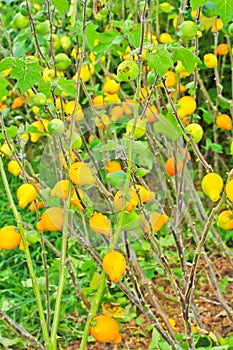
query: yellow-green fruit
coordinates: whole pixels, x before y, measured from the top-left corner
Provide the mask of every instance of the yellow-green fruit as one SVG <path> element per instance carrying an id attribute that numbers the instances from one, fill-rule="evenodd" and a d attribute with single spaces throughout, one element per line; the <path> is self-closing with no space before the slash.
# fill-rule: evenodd
<path id="1" fill-rule="evenodd" d="M 33 102 L 35 106 L 39 107 L 43 107 L 46 103 L 47 99 L 44 93 L 38 93 L 34 95 Z"/>
<path id="2" fill-rule="evenodd" d="M 119 252 L 115 251 L 110 251 L 112 252 L 107 253 L 102 262 L 103 268 L 105 272 L 110 278 L 113 282 L 117 283 L 120 282 L 121 278 L 124 274 L 126 270 L 126 261 L 123 255 Z"/>
<path id="3" fill-rule="evenodd" d="M 132 60 L 126 60 L 122 62 L 121 62 L 118 67 L 117 70 L 117 74 L 116 81 L 121 82 L 128 82 L 132 81 L 136 79 L 139 73 L 139 68 L 137 64 Z"/>
<path id="4" fill-rule="evenodd" d="M 139 118 L 138 117 L 135 124 L 134 119 L 134 118 L 130 120 L 129 121 L 126 126 L 126 132 L 129 134 L 134 134 L 132 135 L 136 138 L 140 138 L 145 135 L 146 131 L 146 125 L 147 121 L 146 119 L 142 120 Z M 134 123 L 135 125 L 134 131 L 133 129 Z"/>
<path id="5" fill-rule="evenodd" d="M 57 136 L 62 134 L 64 132 L 65 128 L 64 122 L 62 120 L 58 119 L 55 119 L 51 120 L 48 124 L 48 132 L 53 135 Z"/>
<path id="6" fill-rule="evenodd" d="M 203 179 L 201 184 L 203 192 L 214 202 L 216 202 L 219 200 L 223 187 L 223 181 L 220 175 L 216 173 L 210 173 L 206 175 L 205 175 Z"/>
<path id="7" fill-rule="evenodd" d="M 228 182 L 226 185 L 226 194 L 228 199 L 233 203 L 233 179 L 229 181 Z"/>
<path id="8" fill-rule="evenodd" d="M 181 25 L 179 29 L 178 36 L 183 39 L 187 39 L 191 40 L 192 39 L 196 36 L 198 29 L 198 28 L 195 22 L 191 21 L 184 21 Z"/>
<path id="9" fill-rule="evenodd" d="M 202 140 L 203 134 L 203 129 L 199 124 L 195 123 L 192 123 L 190 124 L 186 127 L 186 129 L 189 133 L 190 132 L 191 135 L 194 142 L 196 143 L 200 142 L 201 138 Z"/>
<path id="10" fill-rule="evenodd" d="M 218 215 L 217 226 L 225 230 L 232 230 L 233 228 L 233 213 L 231 210 L 227 210 L 222 212 Z"/>
<path id="11" fill-rule="evenodd" d="M 45 35 L 50 33 L 50 24 L 49 20 L 45 20 L 47 21 L 37 23 L 35 27 L 37 35 L 38 34 Z"/>
<path id="12" fill-rule="evenodd" d="M 22 29 L 28 26 L 29 24 L 29 19 L 23 15 L 20 12 L 16 14 L 13 19 L 13 23 L 12 21 L 13 27 L 14 27 L 18 29 Z"/>
<path id="13" fill-rule="evenodd" d="M 21 172 L 21 168 L 17 161 L 15 160 L 11 160 L 8 164 L 8 171 L 15 176 L 18 176 Z"/>
<path id="14" fill-rule="evenodd" d="M 215 55 L 211 53 L 207 53 L 209 54 L 205 54 L 204 57 L 204 63 L 207 68 L 213 68 L 217 67 L 218 62 L 217 59 L 216 55 Z"/>
<path id="15" fill-rule="evenodd" d="M 64 53 L 60 53 L 55 56 L 56 66 L 58 70 L 62 71 L 68 68 L 71 63 L 71 59 L 65 54 Z"/>
<path id="16" fill-rule="evenodd" d="M 69 50 L 72 44 L 72 43 L 69 37 L 67 36 L 63 36 L 60 38 L 60 42 L 62 49 L 66 51 L 67 50 Z"/>

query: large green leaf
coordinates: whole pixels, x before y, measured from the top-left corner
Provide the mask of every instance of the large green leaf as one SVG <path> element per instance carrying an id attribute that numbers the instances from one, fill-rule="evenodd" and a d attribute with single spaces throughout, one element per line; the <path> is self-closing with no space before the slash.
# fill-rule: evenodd
<path id="1" fill-rule="evenodd" d="M 64 16 L 65 12 L 68 11 L 69 7 L 68 6 L 68 1 L 66 0 L 52 0 L 52 2 L 55 8 L 57 9 L 61 16 Z"/>
<path id="2" fill-rule="evenodd" d="M 4 58 L 4 59 L 0 61 L 0 72 L 4 71 L 5 70 L 10 69 L 13 65 L 14 60 L 12 58 L 8 57 L 9 58 Z"/>
<path id="3" fill-rule="evenodd" d="M 17 83 L 15 87 L 20 89 L 22 93 L 26 92 L 29 89 L 35 84 L 36 84 L 41 81 L 41 77 L 40 72 L 43 70 L 37 62 L 27 59 L 16 59 L 14 63 L 14 67 L 10 73 L 10 77 L 16 79 Z"/>
<path id="4" fill-rule="evenodd" d="M 173 62 L 170 53 L 163 48 L 161 47 L 160 49 L 159 47 L 155 53 L 150 53 L 146 55 L 146 59 L 148 62 L 150 68 L 152 69 L 156 69 L 158 72 L 160 76 L 161 76 L 167 72 L 169 68 L 173 65 Z"/>
<path id="5" fill-rule="evenodd" d="M 194 70 L 196 64 L 201 63 L 201 60 L 188 49 L 176 44 L 172 56 L 174 62 L 181 61 L 186 70 L 189 74 Z"/>
<path id="6" fill-rule="evenodd" d="M 191 0 L 190 3 L 191 6 L 193 10 L 195 10 L 199 7 L 203 5 L 203 4 L 207 2 L 206 0 Z"/>
<path id="7" fill-rule="evenodd" d="M 217 12 L 218 14 L 221 18 L 224 24 L 226 24 L 232 20 L 233 16 L 233 1 L 231 0 L 213 0 L 211 1 L 217 5 Z"/>
<path id="8" fill-rule="evenodd" d="M 173 116 L 172 111 L 169 111 L 165 117 L 161 115 L 159 117 L 159 121 L 155 122 L 154 125 L 154 131 L 160 134 L 162 134 L 166 136 L 172 141 L 174 142 L 175 141 L 182 135 L 182 131 L 179 126 L 174 115 Z"/>

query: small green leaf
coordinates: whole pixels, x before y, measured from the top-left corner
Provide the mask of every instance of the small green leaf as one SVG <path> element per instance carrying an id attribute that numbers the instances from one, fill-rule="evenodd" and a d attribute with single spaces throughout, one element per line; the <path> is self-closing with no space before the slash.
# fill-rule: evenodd
<path id="1" fill-rule="evenodd" d="M 48 136 L 48 134 L 39 130 L 36 126 L 32 125 L 29 125 L 27 128 L 27 132 L 30 133 L 40 134 L 41 135 Z"/>
<path id="2" fill-rule="evenodd" d="M 158 72 L 160 76 L 164 75 L 173 64 L 173 62 L 170 53 L 163 48 L 159 48 L 155 53 L 150 53 L 146 55 L 146 59 L 148 62 L 150 68 L 152 69 L 156 69 Z"/>
<path id="3" fill-rule="evenodd" d="M 189 74 L 193 71 L 196 65 L 196 64 L 201 63 L 201 60 L 188 49 L 185 48 L 179 45 L 175 44 L 174 46 L 174 50 L 172 56 L 174 62 L 181 61 L 186 70 Z"/>
<path id="4" fill-rule="evenodd" d="M 56 92 L 58 88 L 60 91 L 60 95 L 62 91 L 66 91 L 65 92 L 73 97 L 75 97 L 75 90 L 76 92 L 74 85 L 75 84 L 74 80 L 70 80 L 63 78 L 61 78 L 57 80 L 57 87 L 55 91 Z"/>
<path id="5" fill-rule="evenodd" d="M 7 89 L 5 88 L 8 86 L 8 82 L 2 77 L 0 75 L 0 101 L 3 96 L 7 96 L 9 94 Z"/>

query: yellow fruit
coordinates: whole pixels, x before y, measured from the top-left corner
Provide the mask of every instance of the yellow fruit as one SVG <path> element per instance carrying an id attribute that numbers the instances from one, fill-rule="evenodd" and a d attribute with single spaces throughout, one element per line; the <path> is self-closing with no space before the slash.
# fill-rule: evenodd
<path id="1" fill-rule="evenodd" d="M 110 120 L 108 116 L 105 114 L 100 115 L 102 116 L 97 116 L 94 121 L 97 128 L 101 129 L 105 129 L 108 128 L 109 124 L 110 124 Z"/>
<path id="2" fill-rule="evenodd" d="M 153 230 L 154 233 L 158 232 L 169 219 L 169 218 L 166 214 L 162 214 L 157 212 L 154 213 L 149 215 L 149 216 Z M 150 231 L 150 225 L 148 221 L 144 218 L 143 217 L 144 231 L 147 233 L 151 232 Z"/>
<path id="3" fill-rule="evenodd" d="M 162 44 L 165 44 L 173 42 L 173 40 L 172 36 L 168 33 L 163 33 L 161 34 L 159 39 Z"/>
<path id="4" fill-rule="evenodd" d="M 124 114 L 124 111 L 122 107 L 120 106 L 114 106 L 111 110 L 110 115 L 111 113 L 111 121 L 116 121 L 122 118 Z"/>
<path id="5" fill-rule="evenodd" d="M 81 105 L 78 102 L 77 106 L 75 100 L 74 100 L 67 102 L 64 106 L 64 110 L 67 115 L 68 115 L 67 120 L 69 120 L 73 114 L 76 106 L 76 110 L 74 116 L 75 114 L 75 120 L 78 121 L 83 120 L 84 118 L 84 113 L 83 113 Z"/>
<path id="6" fill-rule="evenodd" d="M 36 226 L 37 230 L 42 231 L 47 230 L 53 232 L 59 231 L 63 228 L 64 222 L 63 212 L 62 208 L 58 207 L 54 207 L 47 209 L 42 215 L 40 221 L 39 221 Z"/>
<path id="7" fill-rule="evenodd" d="M 224 130 L 231 130 L 232 128 L 232 120 L 229 115 L 225 114 L 220 114 L 216 119 L 216 123 L 218 127 Z"/>
<path id="8" fill-rule="evenodd" d="M 44 126 L 42 122 L 40 121 L 36 121 L 31 124 L 31 125 L 36 127 L 39 131 L 44 132 L 45 130 L 44 131 Z M 43 136 L 42 134 L 38 134 L 36 133 L 30 132 L 31 142 L 36 143 L 39 139 L 42 135 Z"/>
<path id="9" fill-rule="evenodd" d="M 69 169 L 69 177 L 74 184 L 82 186 L 87 185 L 92 185 L 95 183 L 95 179 L 93 175 L 92 176 L 92 172 L 88 165 L 83 162 L 74 162 Z"/>
<path id="10" fill-rule="evenodd" d="M 182 109 L 185 112 L 186 116 L 194 113 L 197 107 L 197 105 L 195 99 L 191 96 L 185 96 L 181 98 L 177 101 L 178 104 Z"/>
<path id="11" fill-rule="evenodd" d="M 15 176 L 17 176 L 21 173 L 21 169 L 17 161 L 15 160 L 11 160 L 8 164 L 8 171 Z"/>
<path id="12" fill-rule="evenodd" d="M 18 231 L 17 227 L 13 226 L 7 226 L 0 229 L 0 251 L 3 250 L 10 250 L 16 248 L 19 244 L 21 239 L 21 235 L 18 232 Z"/>
<path id="13" fill-rule="evenodd" d="M 218 217 L 217 222 L 217 226 L 223 229 L 228 230 L 232 230 L 233 228 L 233 211 L 229 210 L 224 210 L 226 211 L 221 212 Z"/>
<path id="14" fill-rule="evenodd" d="M 216 54 L 223 55 L 225 55 L 229 52 L 228 45 L 223 43 L 221 44 L 219 44 L 216 48 Z"/>
<path id="15" fill-rule="evenodd" d="M 137 206 L 138 202 L 138 196 L 136 191 L 133 186 L 131 187 L 130 187 L 128 192 L 126 195 L 125 207 L 123 207 L 123 201 L 124 193 L 124 189 L 120 189 L 115 195 L 114 198 L 114 202 L 115 208 L 119 211 L 123 210 L 123 209 L 128 212 L 132 211 Z"/>
<path id="16" fill-rule="evenodd" d="M 143 203 L 148 202 L 150 202 L 154 200 L 155 198 L 155 193 L 151 191 L 146 189 L 145 187 L 140 185 L 137 185 L 135 186 L 138 191 L 139 196 L 141 200 Z"/>
<path id="17" fill-rule="evenodd" d="M 133 112 L 135 104 L 135 101 L 134 101 L 130 99 L 125 99 L 127 100 L 123 102 L 122 105 L 123 110 L 126 115 L 131 115 Z"/>
<path id="18" fill-rule="evenodd" d="M 203 179 L 201 184 L 203 192 L 214 202 L 216 202 L 219 200 L 223 187 L 223 181 L 220 175 L 216 173 L 207 173 L 209 174 L 205 175 Z"/>
<path id="19" fill-rule="evenodd" d="M 105 94 L 104 101 L 108 103 L 119 103 L 121 102 L 120 99 L 117 94 Z"/>
<path id="20" fill-rule="evenodd" d="M 110 161 L 107 163 L 107 167 L 106 165 L 105 169 L 107 172 L 108 173 L 112 173 L 120 171 L 123 171 L 121 167 L 121 164 L 119 162 L 115 161 Z"/>
<path id="21" fill-rule="evenodd" d="M 62 199 L 67 199 L 68 195 L 69 185 L 69 181 L 67 180 L 60 180 L 62 181 L 58 181 L 50 192 L 50 194 L 52 197 L 56 197 Z"/>
<path id="22" fill-rule="evenodd" d="M 104 99 L 103 95 L 99 95 L 95 97 L 92 102 L 93 102 L 94 106 L 98 109 L 103 109 L 105 105 L 104 103 Z"/>
<path id="23" fill-rule="evenodd" d="M 172 71 L 167 71 L 164 75 L 163 77 L 165 77 L 166 86 L 169 88 L 173 88 L 175 86 L 176 82 L 175 73 Z M 163 86 L 162 84 L 161 86 Z"/>
<path id="24" fill-rule="evenodd" d="M 233 179 L 229 181 L 228 181 L 226 185 L 226 194 L 228 199 L 233 203 Z"/>
<path id="25" fill-rule="evenodd" d="M 222 18 L 217 18 L 214 24 L 211 29 L 211 32 L 214 33 L 217 31 L 221 31 L 223 28 L 223 23 L 221 19 Z"/>
<path id="26" fill-rule="evenodd" d="M 112 230 L 111 227 L 111 223 L 109 219 L 104 215 L 101 213 L 94 212 L 93 216 L 90 218 L 89 223 L 91 228 L 94 232 L 99 234 L 103 234 L 107 236 L 110 236 Z"/>
<path id="27" fill-rule="evenodd" d="M 8 144 L 6 143 L 4 143 L 0 148 L 0 153 L 4 156 L 11 156 L 12 152 L 13 149 L 14 151 L 14 147 L 15 146 L 11 145 L 12 151 L 10 148 Z"/>
<path id="28" fill-rule="evenodd" d="M 114 80 L 108 77 L 106 77 L 106 80 L 103 87 L 103 92 L 105 93 L 114 94 L 118 92 L 120 88 L 120 84 L 118 83 Z"/>
<path id="29" fill-rule="evenodd" d="M 218 63 L 216 55 L 215 55 L 211 53 L 207 53 L 209 54 L 205 54 L 204 57 L 204 63 L 207 68 L 213 68 L 217 67 Z"/>
<path id="30" fill-rule="evenodd" d="M 72 150 L 72 153 L 66 152 L 65 157 L 62 152 L 59 155 L 59 161 L 62 166 L 63 166 L 66 170 L 68 166 L 66 165 L 70 162 L 69 161 L 71 157 L 71 164 L 73 164 L 75 162 L 76 158 L 76 156 L 74 152 Z"/>
<path id="31" fill-rule="evenodd" d="M 115 344 L 119 344 L 121 342 L 121 338 L 120 331 L 118 324 L 113 318 L 113 317 L 105 315 L 99 315 L 93 319 L 93 325 L 91 325 L 90 330 L 91 335 L 98 341 L 101 342 L 110 342 Z"/>
<path id="32" fill-rule="evenodd" d="M 183 165 L 183 161 L 182 160 L 178 160 L 176 165 L 175 160 L 172 156 L 171 158 L 170 158 L 166 161 L 165 168 L 167 175 L 171 177 L 175 175 L 177 170 L 179 174 L 182 170 Z"/>
<path id="33" fill-rule="evenodd" d="M 145 113 L 147 120 L 149 123 L 153 123 L 157 120 L 156 115 L 158 114 L 158 110 L 156 106 L 153 105 L 153 106 L 147 108 Z"/>
<path id="34" fill-rule="evenodd" d="M 71 204 L 75 206 L 80 210 L 84 210 L 84 208 L 81 203 L 80 199 L 82 200 L 84 197 L 84 193 L 81 189 L 77 189 L 73 191 L 71 198 Z M 78 192 L 78 196 L 77 194 Z"/>
<path id="35" fill-rule="evenodd" d="M 27 205 L 35 200 L 38 194 L 36 188 L 31 184 L 22 184 L 17 190 L 16 195 L 19 202 L 18 201 L 18 205 L 22 208 L 25 208 Z"/>
<path id="36" fill-rule="evenodd" d="M 110 278 L 113 282 L 117 283 L 121 281 L 122 275 L 124 275 L 126 270 L 126 261 L 124 256 L 119 252 L 115 251 L 110 251 L 112 252 L 107 253 L 102 262 L 103 268 L 105 272 Z"/>
<path id="37" fill-rule="evenodd" d="M 81 67 L 80 78 L 81 78 L 83 82 L 87 82 L 91 77 L 94 73 L 94 66 L 91 64 L 87 65 L 85 65 Z M 72 79 L 75 80 L 77 80 L 78 76 L 78 73 L 76 73 L 73 77 Z"/>

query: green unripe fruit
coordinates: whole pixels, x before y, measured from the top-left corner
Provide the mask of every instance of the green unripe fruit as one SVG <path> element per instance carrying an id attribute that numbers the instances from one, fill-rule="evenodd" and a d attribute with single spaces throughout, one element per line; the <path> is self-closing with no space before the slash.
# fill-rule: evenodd
<path id="1" fill-rule="evenodd" d="M 14 28 L 21 29 L 25 28 L 29 25 L 29 21 L 27 17 L 22 15 L 20 12 L 16 14 L 13 19 L 12 24 Z"/>
<path id="2" fill-rule="evenodd" d="M 72 146 L 75 150 L 79 150 L 80 149 L 82 145 L 82 141 L 81 137 L 78 133 L 74 132 L 72 134 Z"/>
<path id="3" fill-rule="evenodd" d="M 118 67 L 117 70 L 117 74 L 116 81 L 121 82 L 128 82 L 132 81 L 136 79 L 139 73 L 139 68 L 137 64 L 134 61 L 130 60 L 126 60 L 122 62 L 121 62 Z"/>
<path id="4" fill-rule="evenodd" d="M 20 13 L 24 16 L 28 17 L 28 12 L 26 3 L 25 1 L 21 3 L 19 9 Z M 32 6 L 29 2 L 28 6 L 29 4 L 29 9 L 30 11 L 32 10 Z"/>
<path id="5" fill-rule="evenodd" d="M 40 108 L 41 107 L 45 106 L 47 99 L 44 93 L 38 93 L 34 96 L 33 101 L 34 105 Z"/>
<path id="6" fill-rule="evenodd" d="M 126 173 L 122 171 L 117 171 L 119 172 L 109 173 L 108 173 L 106 177 L 108 181 L 109 181 L 112 186 L 118 189 L 122 188 L 124 186 L 126 179 Z"/>
<path id="7" fill-rule="evenodd" d="M 191 40 L 196 36 L 198 29 L 198 28 L 195 22 L 191 21 L 184 21 L 181 25 L 177 34 L 178 34 L 179 37 L 183 39 L 187 39 Z"/>
<path id="8" fill-rule="evenodd" d="M 35 16 L 36 17 L 34 17 L 37 22 L 43 22 L 47 20 L 47 15 L 45 11 L 38 11 Z"/>
<path id="9" fill-rule="evenodd" d="M 232 36 L 233 36 L 233 24 L 232 22 L 229 26 L 228 31 L 229 35 Z"/>
<path id="10" fill-rule="evenodd" d="M 210 2 L 205 3 L 202 8 L 202 12 L 204 16 L 210 18 L 216 16 L 217 16 L 216 6 L 217 5 L 213 3 L 209 1 Z"/>
<path id="11" fill-rule="evenodd" d="M 154 70 L 151 70 L 147 75 L 147 81 L 149 86 L 152 86 L 155 80 L 156 75 Z"/>
<path id="12" fill-rule="evenodd" d="M 62 71 L 68 68 L 71 63 L 71 61 L 69 57 L 65 54 L 64 53 L 60 53 L 55 56 L 56 65 L 57 69 Z"/>
<path id="13" fill-rule="evenodd" d="M 72 43 L 69 37 L 67 36 L 63 36 L 60 38 L 60 42 L 62 49 L 66 51 L 69 50 L 72 44 Z"/>
<path id="14" fill-rule="evenodd" d="M 134 118 L 127 123 L 126 128 L 126 132 L 129 134 L 133 133 L 133 135 L 136 139 L 140 138 L 145 135 L 146 131 L 146 125 L 147 121 L 146 119 L 142 120 L 139 118 L 137 119 L 135 127 L 133 131 L 134 122 Z"/>
<path id="15" fill-rule="evenodd" d="M 45 20 L 47 21 L 41 22 L 36 24 L 35 29 L 37 34 L 45 35 L 50 33 L 50 25 L 49 20 Z"/>
<path id="16" fill-rule="evenodd" d="M 33 230 L 29 231 L 28 231 L 26 235 L 26 238 L 27 242 L 31 243 L 29 244 L 34 244 L 40 241 L 40 236 L 38 232 L 39 231 Z"/>
<path id="17" fill-rule="evenodd" d="M 64 122 L 62 120 L 58 119 L 55 119 L 51 120 L 48 124 L 48 132 L 53 135 L 57 136 L 62 134 L 64 132 L 65 128 Z"/>
<path id="18" fill-rule="evenodd" d="M 203 129 L 200 124 L 194 123 L 192 123 L 190 124 L 186 127 L 186 129 L 189 133 L 190 132 L 191 135 L 194 142 L 196 143 L 200 142 L 201 138 L 202 140 L 203 134 Z"/>

